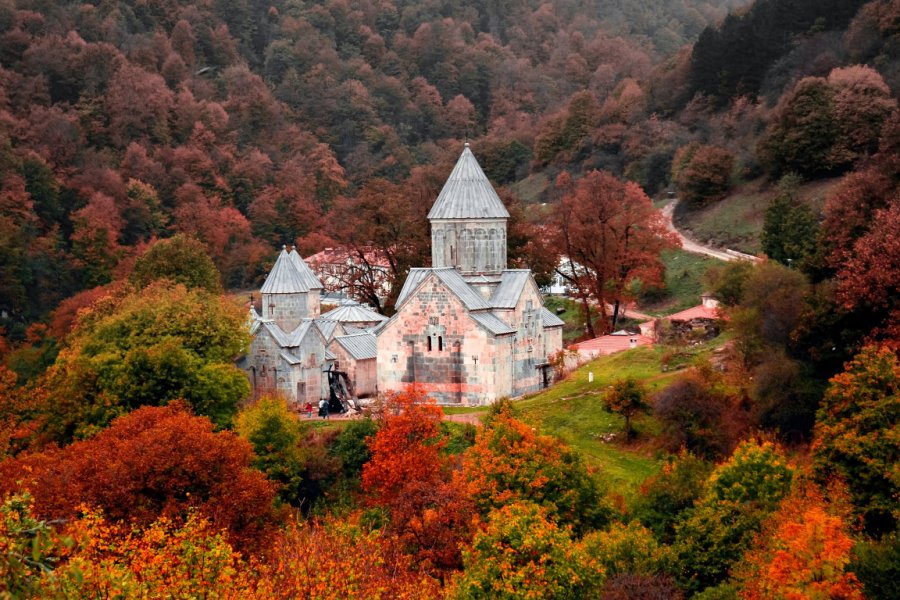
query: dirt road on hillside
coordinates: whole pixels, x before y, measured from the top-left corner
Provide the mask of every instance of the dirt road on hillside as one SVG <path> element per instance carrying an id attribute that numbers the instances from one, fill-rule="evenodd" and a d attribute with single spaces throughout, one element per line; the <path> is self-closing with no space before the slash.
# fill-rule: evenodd
<path id="1" fill-rule="evenodd" d="M 665 219 L 666 225 L 668 229 L 677 235 L 681 241 L 683 250 L 692 253 L 704 255 L 728 262 L 740 260 L 748 260 L 754 262 L 759 262 L 761 258 L 731 250 L 723 250 L 703 245 L 696 241 L 686 236 L 679 230 L 675 226 L 673 220 L 673 214 L 678 202 L 677 198 L 663 207 L 661 211 Z"/>

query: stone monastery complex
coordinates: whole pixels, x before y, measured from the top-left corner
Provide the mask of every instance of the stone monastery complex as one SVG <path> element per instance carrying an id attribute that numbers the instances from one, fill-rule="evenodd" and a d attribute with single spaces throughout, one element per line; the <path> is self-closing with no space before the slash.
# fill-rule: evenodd
<path id="1" fill-rule="evenodd" d="M 342 306 L 320 315 L 322 282 L 295 251 L 284 248 L 261 289 L 261 310 L 251 309 L 252 345 L 242 362 L 256 393 L 277 392 L 302 404 L 330 397 L 330 381 L 342 372 L 353 396 L 364 397 L 387 391 L 398 391 L 415 382 L 441 404 L 487 404 L 505 396 L 515 397 L 548 386 L 552 374 L 547 358 L 562 349 L 562 321 L 543 306 L 542 297 L 529 269 L 506 269 L 508 213 L 467 144 L 428 215 L 432 234 L 432 268 L 412 268 L 397 300 L 394 314 L 390 319 L 360 306 Z"/>

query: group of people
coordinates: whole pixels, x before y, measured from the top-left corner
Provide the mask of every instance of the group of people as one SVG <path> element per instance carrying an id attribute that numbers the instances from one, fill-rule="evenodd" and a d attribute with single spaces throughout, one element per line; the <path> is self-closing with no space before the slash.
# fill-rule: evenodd
<path id="1" fill-rule="evenodd" d="M 329 404 L 327 399 L 321 399 L 318 405 L 318 416 L 324 419 L 329 419 Z M 307 402 L 305 406 L 305 410 L 308 419 L 313 417 L 312 416 L 314 406 L 311 402 Z"/>

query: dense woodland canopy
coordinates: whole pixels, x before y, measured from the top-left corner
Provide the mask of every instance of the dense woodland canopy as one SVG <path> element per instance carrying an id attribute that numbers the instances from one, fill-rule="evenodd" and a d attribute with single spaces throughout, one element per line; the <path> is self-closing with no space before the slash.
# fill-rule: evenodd
<path id="1" fill-rule="evenodd" d="M 900 443 L 900 113 L 900 3 L 896 0 L 630 0 L 300 2 L 296 1 L 0 1 L 0 597 L 166 597 L 205 588 L 223 597 L 498 598 L 891 598 L 900 572 Z M 510 264 L 530 266 L 544 282 L 563 254 L 572 260 L 566 272 L 592 335 L 617 327 L 621 307 L 666 284 L 662 251 L 674 245 L 651 201 L 677 190 L 681 215 L 713 208 L 744 182 L 762 182 L 778 194 L 766 207 L 761 243 L 768 260 L 711 267 L 703 283 L 722 301 L 728 327 L 715 363 L 702 359 L 644 382 L 624 379 L 594 393 L 598 405 L 625 417 L 623 437 L 610 446 L 664 465 L 629 494 L 582 450 L 534 428 L 512 403 L 494 405 L 479 429 L 442 422 L 442 411 L 415 388 L 384 399 L 374 417 L 322 429 L 305 423 L 278 397 L 247 405 L 248 383 L 232 361 L 247 345 L 243 311 L 223 290 L 255 289 L 282 243 L 295 244 L 305 255 L 332 246 L 386 258 L 393 293 L 386 300 L 361 287 L 361 298 L 388 313 L 409 268 L 429 264 L 427 211 L 467 139 L 510 212 Z M 837 182 L 820 204 L 802 201 L 800 189 L 830 177 Z M 696 340 L 674 340 L 659 362 L 678 365 Z"/>

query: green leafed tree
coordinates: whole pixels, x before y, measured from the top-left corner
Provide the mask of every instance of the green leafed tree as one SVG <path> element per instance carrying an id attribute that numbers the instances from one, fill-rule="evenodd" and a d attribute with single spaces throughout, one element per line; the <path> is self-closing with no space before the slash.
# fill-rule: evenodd
<path id="1" fill-rule="evenodd" d="M 558 526 L 539 506 L 525 502 L 516 502 L 490 512 L 485 528 L 474 537 L 471 547 L 463 551 L 464 570 L 453 582 L 449 596 L 460 600 L 537 598 L 554 599 L 596 597 L 604 574 L 598 565 L 588 557 L 582 546 L 574 541 L 568 529 Z"/>
<path id="2" fill-rule="evenodd" d="M 155 281 L 164 279 L 181 284 L 188 288 L 199 288 L 214 293 L 221 293 L 222 288 L 218 270 L 206 251 L 204 244 L 194 238 L 179 233 L 171 238 L 157 241 L 136 261 L 134 269 L 129 278 L 130 282 L 139 289 L 143 289 Z"/>
<path id="3" fill-rule="evenodd" d="M 230 425 L 239 401 L 249 395 L 249 381 L 232 362 L 245 348 L 248 341 L 243 310 L 223 297 L 162 280 L 139 292 L 109 297 L 83 312 L 64 349 L 41 383 L 48 394 L 44 404 L 50 436 L 59 441 L 90 435 L 107 424 L 112 417 L 142 405 L 163 405 L 175 399 L 185 399 L 197 413 L 208 417 L 221 428 Z"/>
<path id="4" fill-rule="evenodd" d="M 767 209 L 761 238 L 762 248 L 768 257 L 785 265 L 799 267 L 815 255 L 817 246 L 818 220 L 811 209 L 799 200 L 798 191 L 801 180 L 795 175 L 790 174 L 783 176 L 779 183 L 780 192 Z"/>
<path id="5" fill-rule="evenodd" d="M 283 501 L 293 505 L 299 506 L 302 500 L 301 488 L 305 466 L 300 446 L 301 439 L 305 428 L 296 415 L 292 412 L 283 398 L 275 397 L 264 397 L 242 411 L 236 419 L 236 429 L 239 435 L 251 443 L 256 457 L 253 461 L 253 466 L 265 473 L 268 478 L 279 485 L 278 495 Z"/>
<path id="6" fill-rule="evenodd" d="M 876 534 L 894 530 L 900 517 L 900 467 L 900 364 L 896 352 L 886 348 L 867 347 L 855 357 L 840 375 L 833 377 L 818 412 L 813 445 L 814 470 L 818 478 L 824 482 L 836 477 L 846 481 L 856 513 L 863 518 L 867 529 Z"/>
<path id="7" fill-rule="evenodd" d="M 650 406 L 646 398 L 646 392 L 642 385 L 632 378 L 616 381 L 603 397 L 604 407 L 609 411 L 621 415 L 625 420 L 625 431 L 628 438 L 633 437 L 634 433 L 631 421 L 633 417 L 640 413 L 648 410 Z"/>

